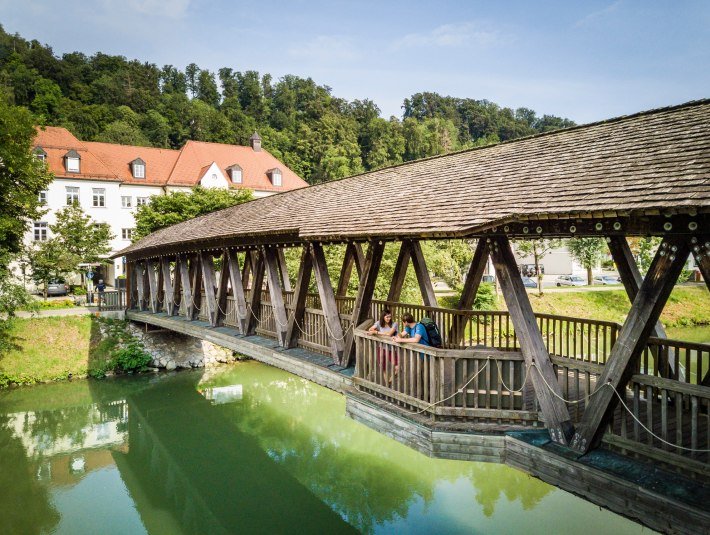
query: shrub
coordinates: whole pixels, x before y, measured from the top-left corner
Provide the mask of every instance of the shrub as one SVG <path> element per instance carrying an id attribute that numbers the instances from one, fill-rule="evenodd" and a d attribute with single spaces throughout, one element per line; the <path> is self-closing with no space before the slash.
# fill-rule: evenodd
<path id="1" fill-rule="evenodd" d="M 77 286 L 73 288 L 73 294 L 77 296 L 87 295 L 87 291 L 86 288 L 79 286 Z"/>
<path id="2" fill-rule="evenodd" d="M 139 371 L 147 367 L 151 360 L 151 356 L 147 353 L 137 341 L 130 341 L 122 348 L 114 352 L 112 362 L 115 368 L 125 372 Z"/>
<path id="3" fill-rule="evenodd" d="M 497 300 L 493 283 L 482 282 L 479 287 L 478 291 L 474 300 L 473 309 L 476 310 L 491 310 L 495 308 Z"/>

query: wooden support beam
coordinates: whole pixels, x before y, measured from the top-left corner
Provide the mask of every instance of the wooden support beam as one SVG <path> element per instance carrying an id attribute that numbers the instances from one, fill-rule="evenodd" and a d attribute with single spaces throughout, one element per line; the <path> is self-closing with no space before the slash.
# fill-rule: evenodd
<path id="1" fill-rule="evenodd" d="M 243 285 L 243 289 L 246 290 L 250 287 L 250 277 L 252 269 L 252 258 L 251 251 L 245 251 L 244 255 L 245 259 L 242 269 L 241 277 Z"/>
<path id="2" fill-rule="evenodd" d="M 251 253 L 251 259 L 253 275 L 252 280 L 252 290 L 248 306 L 247 336 L 254 334 L 258 323 L 257 318 L 260 314 L 261 296 L 265 270 L 265 265 L 262 251 Z"/>
<path id="3" fill-rule="evenodd" d="M 163 289 L 164 308 L 165 312 L 170 316 L 174 315 L 174 303 L 175 305 L 174 289 L 170 267 L 170 257 L 161 257 L 160 262 L 161 263 L 160 268 L 162 273 L 163 285 L 164 291 Z"/>
<path id="4" fill-rule="evenodd" d="M 355 264 L 356 270 L 358 274 L 358 280 L 360 279 L 365 269 L 365 256 L 363 252 L 362 245 L 357 242 L 352 242 L 353 252 L 354 252 Z"/>
<path id="5" fill-rule="evenodd" d="M 175 255 L 174 262 L 174 268 L 172 271 L 173 294 L 174 306 L 173 311 L 173 315 L 179 315 L 182 302 L 182 288 L 180 271 L 179 266 L 179 255 Z"/>
<path id="6" fill-rule="evenodd" d="M 279 256 L 277 251 L 272 247 L 266 247 L 264 254 L 267 282 L 271 303 L 278 343 L 284 348 L 286 345 L 286 338 L 288 323 L 288 318 L 283 297 L 283 292 L 279 270 Z"/>
<path id="7" fill-rule="evenodd" d="M 350 280 L 353 266 L 356 264 L 356 255 L 353 242 L 348 242 L 345 252 L 338 282 L 338 286 L 336 292 L 336 296 L 341 297 L 346 296 L 348 287 Z"/>
<path id="8" fill-rule="evenodd" d="M 144 292 L 143 305 L 143 310 L 150 309 L 150 285 L 148 272 L 147 261 L 143 261 L 143 266 L 142 275 Z"/>
<path id="9" fill-rule="evenodd" d="M 179 272 L 180 282 L 182 289 L 182 300 L 184 304 L 184 308 L 183 311 L 187 319 L 191 320 L 193 317 L 193 311 L 194 307 L 193 305 L 192 288 L 190 283 L 190 279 L 188 261 L 187 257 L 184 255 L 178 255 L 176 262 L 176 270 Z"/>
<path id="10" fill-rule="evenodd" d="M 134 268 L 136 284 L 137 296 L 137 308 L 141 311 L 145 310 L 145 288 L 144 265 L 144 261 L 137 261 Z"/>
<path id="11" fill-rule="evenodd" d="M 659 248 L 633 302 L 631 309 L 607 360 L 594 392 L 586 408 L 572 443 L 572 447 L 581 453 L 585 453 L 599 444 L 618 401 L 615 391 L 624 398 L 627 383 L 637 367 L 638 360 L 653 328 L 656 323 L 689 254 L 689 249 L 686 237 L 673 237 L 664 239 Z"/>
<path id="12" fill-rule="evenodd" d="M 411 256 L 411 249 L 409 240 L 403 240 L 401 244 L 388 294 L 387 301 L 390 302 L 398 302 L 400 298 Z"/>
<path id="13" fill-rule="evenodd" d="M 291 316 L 289 317 L 286 335 L 286 348 L 292 348 L 297 346 L 300 330 L 304 325 L 305 305 L 313 269 L 312 257 L 308 245 L 303 248 L 301 260 L 294 293 Z"/>
<path id="14" fill-rule="evenodd" d="M 471 310 L 486 267 L 489 255 L 489 248 L 487 240 L 482 238 L 478 240 L 474 254 L 464 284 L 460 300 L 457 306 L 457 310 Z M 461 345 L 464 337 L 467 320 L 463 317 L 458 315 L 454 317 L 447 340 L 448 347 L 453 347 Z"/>
<path id="15" fill-rule="evenodd" d="M 498 278 L 516 334 L 520 342 L 521 349 L 536 396 L 545 419 L 545 424 L 553 441 L 562 444 L 567 444 L 574 432 L 567 407 L 561 397 L 561 390 L 551 361 L 518 270 L 508 237 L 500 236 L 491 239 L 490 252 Z"/>
<path id="16" fill-rule="evenodd" d="M 285 257 L 284 248 L 282 247 L 277 247 L 279 271 L 281 279 L 282 287 L 285 292 L 291 292 L 292 289 L 288 273 L 288 269 Z"/>
<path id="17" fill-rule="evenodd" d="M 637 295 L 643 279 L 625 236 L 613 235 L 606 238 L 607 243 L 613 260 L 617 268 L 622 282 L 630 302 L 633 303 Z M 651 332 L 651 336 L 659 338 L 667 338 L 665 330 L 660 321 L 657 321 Z M 667 356 L 669 365 L 671 369 L 671 375 L 675 377 L 675 371 L 677 367 L 676 356 L 672 349 L 670 349 Z M 681 370 L 678 370 L 678 377 L 683 381 L 683 374 Z M 666 370 L 663 366 L 660 370 L 663 375 Z M 654 351 L 653 357 L 657 358 L 657 351 Z"/>
<path id="18" fill-rule="evenodd" d="M 431 307 L 438 307 L 437 301 L 421 247 L 419 240 L 412 240 L 410 247 L 410 251 L 412 262 L 419 285 L 424 305 Z"/>
<path id="19" fill-rule="evenodd" d="M 313 243 L 311 251 L 315 276 L 323 312 L 328 330 L 329 339 L 331 344 L 333 359 L 336 364 L 343 365 L 344 361 L 344 338 L 334 293 L 327 267 L 324 252 L 322 246 L 317 243 Z"/>
<path id="20" fill-rule="evenodd" d="M 352 321 L 352 325 L 355 326 L 362 324 L 369 316 L 376 283 L 380 268 L 385 246 L 384 243 L 377 242 L 373 242 L 368 249 L 363 272 L 361 277 L 357 295 L 353 306 Z M 345 340 L 344 351 L 343 367 L 349 367 L 351 363 L 355 361 L 355 351 L 356 347 L 354 333 L 354 329 L 351 328 L 347 333 Z"/>
<path id="21" fill-rule="evenodd" d="M 240 334 L 246 335 L 247 331 L 247 324 L 248 314 L 243 283 L 241 277 L 239 263 L 237 253 L 231 250 L 225 250 L 228 261 L 224 269 L 228 269 L 229 276 L 234 302 L 237 324 Z"/>
<path id="22" fill-rule="evenodd" d="M 216 325 L 223 325 L 226 317 L 228 303 L 227 296 L 228 298 L 229 269 L 228 262 L 229 264 L 228 250 L 226 249 L 222 251 L 221 260 L 221 266 L 219 280 L 217 286 L 217 297 L 216 295 L 217 312 Z"/>
<path id="23" fill-rule="evenodd" d="M 213 327 L 217 327 L 218 313 L 216 295 L 216 287 L 214 263 L 212 254 L 207 252 L 202 252 L 200 256 L 201 273 L 202 277 L 202 283 L 205 294 L 205 302 L 207 309 L 207 314 L 209 323 Z"/>
<path id="24" fill-rule="evenodd" d="M 702 235 L 695 237 L 695 236 L 690 239 L 690 245 L 694 258 L 695 262 L 699 269 L 708 289 L 710 290 L 710 235 Z"/>
<path id="25" fill-rule="evenodd" d="M 193 320 L 198 318 L 200 313 L 202 302 L 202 272 L 200 268 L 200 253 L 196 253 L 190 256 L 190 282 L 192 290 L 192 296 L 194 307 L 191 319 Z"/>
<path id="26" fill-rule="evenodd" d="M 134 262 L 126 262 L 125 266 L 126 286 L 126 301 L 125 306 L 128 311 L 134 307 L 134 296 L 133 296 L 135 289 L 135 272 Z"/>
<path id="27" fill-rule="evenodd" d="M 162 257 L 160 257 L 156 263 L 157 281 L 157 311 L 163 311 L 164 309 L 165 299 L 164 286 L 162 264 Z"/>

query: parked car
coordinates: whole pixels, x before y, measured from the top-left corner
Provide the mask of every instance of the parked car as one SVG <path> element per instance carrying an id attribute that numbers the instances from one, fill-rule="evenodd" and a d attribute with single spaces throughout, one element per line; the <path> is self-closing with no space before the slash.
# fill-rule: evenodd
<path id="1" fill-rule="evenodd" d="M 69 287 L 63 280 L 58 279 L 54 279 L 49 282 L 47 288 L 47 295 L 52 296 L 67 295 Z"/>
<path id="2" fill-rule="evenodd" d="M 529 288 L 537 288 L 538 286 L 537 282 L 533 279 L 529 277 L 528 277 L 523 276 L 522 279 L 524 287 Z"/>
<path id="3" fill-rule="evenodd" d="M 556 278 L 556 286 L 560 287 L 561 286 L 582 286 L 586 285 L 586 281 L 583 277 L 572 275 L 562 275 Z"/>
<path id="4" fill-rule="evenodd" d="M 482 278 L 482 282 L 489 283 L 494 283 L 495 281 L 495 276 L 493 275 L 483 275 Z"/>
<path id="5" fill-rule="evenodd" d="M 619 278 L 615 276 L 605 275 L 595 276 L 593 279 L 593 284 L 606 285 L 614 285 L 620 283 Z"/>

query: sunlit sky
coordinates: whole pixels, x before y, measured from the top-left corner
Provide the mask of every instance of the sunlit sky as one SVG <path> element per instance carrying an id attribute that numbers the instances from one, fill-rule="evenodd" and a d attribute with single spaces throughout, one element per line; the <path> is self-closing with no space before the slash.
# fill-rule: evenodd
<path id="1" fill-rule="evenodd" d="M 6 31 L 50 45 L 57 54 L 76 50 L 89 54 L 99 51 L 182 68 L 192 62 L 213 71 L 225 66 L 238 70 L 257 70 L 277 78 L 288 73 L 313 78 L 317 83 L 330 86 L 337 97 L 374 100 L 385 116 L 400 116 L 403 99 L 419 91 L 434 91 L 445 95 L 485 99 L 513 108 L 523 106 L 583 123 L 710 96 L 710 1 L 588 1 L 582 2 L 486 1 L 293 1 L 289 2 L 180 0 L 0 0 L 0 20 Z"/>

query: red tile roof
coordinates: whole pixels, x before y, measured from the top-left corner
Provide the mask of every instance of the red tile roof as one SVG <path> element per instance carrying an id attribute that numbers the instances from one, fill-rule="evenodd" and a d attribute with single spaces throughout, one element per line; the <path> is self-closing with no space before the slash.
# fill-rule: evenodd
<path id="1" fill-rule="evenodd" d="M 242 184 L 231 184 L 235 188 L 248 188 L 253 190 L 279 192 L 305 187 L 307 183 L 266 150 L 255 151 L 250 147 L 203 142 L 189 141 L 179 150 L 140 147 L 97 142 L 82 142 L 67 130 L 60 127 L 39 128 L 34 147 L 45 149 L 50 170 L 58 177 L 120 181 L 125 184 L 163 186 L 197 186 L 205 171 L 214 161 L 230 181 L 228 167 L 237 164 L 242 168 Z M 73 148 L 81 155 L 80 173 L 67 173 L 64 164 L 64 155 Z M 133 177 L 130 163 L 138 157 L 146 162 L 146 179 L 137 179 Z M 275 167 L 282 171 L 282 186 L 274 187 L 266 173 Z"/>

